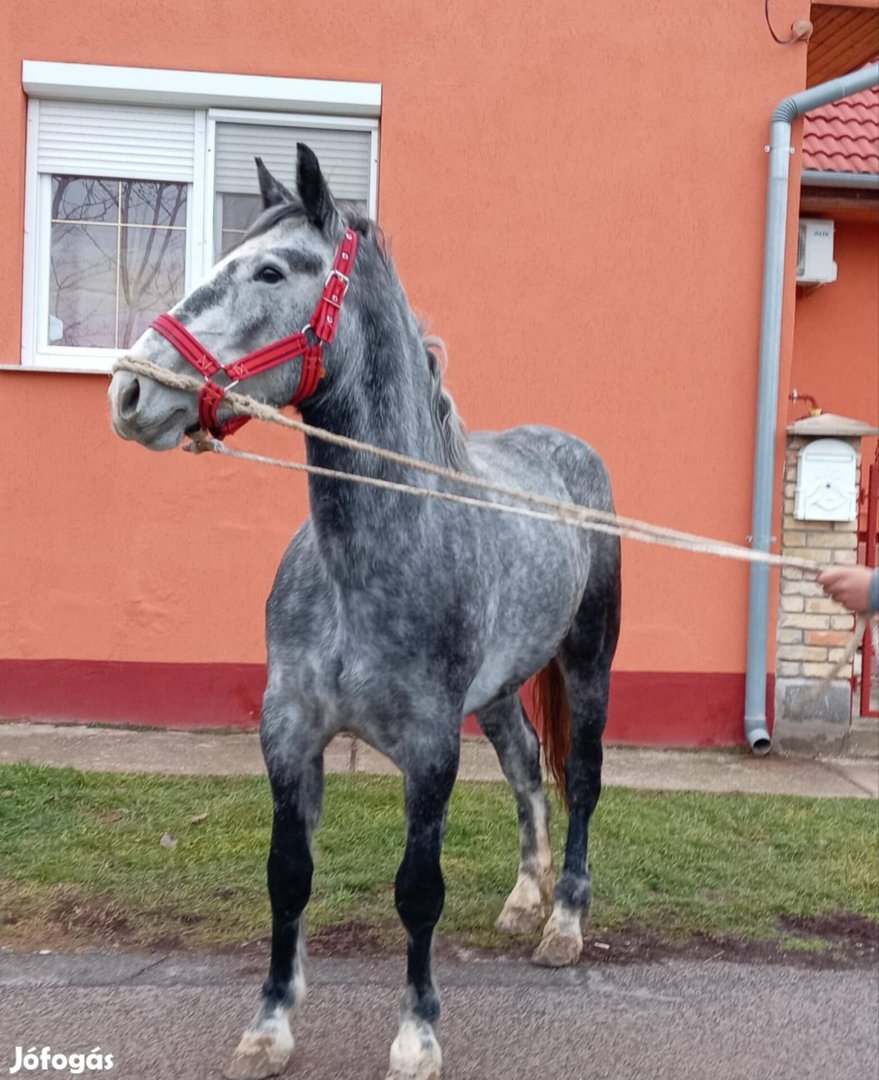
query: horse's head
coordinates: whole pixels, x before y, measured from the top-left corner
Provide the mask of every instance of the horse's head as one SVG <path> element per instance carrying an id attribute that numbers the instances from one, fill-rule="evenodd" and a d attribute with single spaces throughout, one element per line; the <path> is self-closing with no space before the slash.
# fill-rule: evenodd
<path id="1" fill-rule="evenodd" d="M 173 308 L 170 314 L 223 365 L 303 329 L 313 314 L 345 228 L 314 154 L 306 145 L 298 144 L 297 193 L 293 194 L 274 178 L 260 160 L 256 161 L 264 210 L 239 245 L 215 266 L 206 280 Z M 199 429 L 196 395 L 164 386 L 145 376 L 117 370 L 110 385 L 111 422 L 116 433 L 157 451 L 176 447 L 186 433 Z M 278 406 L 289 402 L 301 376 L 302 356 L 247 379 L 243 391 L 259 400 Z M 178 373 L 192 375 L 195 371 L 171 343 L 155 329 L 147 329 L 130 350 L 130 355 Z M 340 339 L 351 315 L 341 320 Z"/>

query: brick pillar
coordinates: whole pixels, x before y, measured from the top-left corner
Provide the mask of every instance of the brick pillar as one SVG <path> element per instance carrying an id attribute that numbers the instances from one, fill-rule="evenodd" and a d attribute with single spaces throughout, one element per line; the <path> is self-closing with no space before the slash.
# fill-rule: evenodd
<path id="1" fill-rule="evenodd" d="M 784 567 L 781 572 L 776 671 L 774 742 L 783 749 L 813 753 L 831 753 L 843 750 L 850 726 L 852 662 L 847 663 L 831 682 L 816 694 L 822 679 L 831 674 L 844 655 L 856 621 L 848 611 L 828 598 L 810 573 Z M 797 520 L 794 511 L 799 451 L 810 439 L 788 434 L 783 486 L 784 498 L 781 554 L 837 565 L 854 565 L 857 560 L 857 521 L 838 522 Z M 845 438 L 845 442 L 854 447 L 860 461 L 860 438 Z"/>

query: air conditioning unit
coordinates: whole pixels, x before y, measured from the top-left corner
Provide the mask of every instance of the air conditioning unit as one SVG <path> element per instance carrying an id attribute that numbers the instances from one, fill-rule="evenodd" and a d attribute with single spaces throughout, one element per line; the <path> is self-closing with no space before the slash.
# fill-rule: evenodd
<path id="1" fill-rule="evenodd" d="M 837 281 L 837 265 L 833 258 L 834 242 L 834 224 L 833 220 L 807 219 L 800 219 L 799 225 L 796 280 L 798 284 L 825 284 Z"/>

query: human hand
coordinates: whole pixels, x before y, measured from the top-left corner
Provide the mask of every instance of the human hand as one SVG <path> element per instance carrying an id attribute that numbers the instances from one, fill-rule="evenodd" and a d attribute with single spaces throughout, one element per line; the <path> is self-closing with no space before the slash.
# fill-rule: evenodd
<path id="1" fill-rule="evenodd" d="M 854 567 L 838 567 L 823 571 L 817 579 L 829 596 L 855 613 L 867 613 L 869 609 L 871 582 L 874 570 L 868 567 L 858 566 Z"/>

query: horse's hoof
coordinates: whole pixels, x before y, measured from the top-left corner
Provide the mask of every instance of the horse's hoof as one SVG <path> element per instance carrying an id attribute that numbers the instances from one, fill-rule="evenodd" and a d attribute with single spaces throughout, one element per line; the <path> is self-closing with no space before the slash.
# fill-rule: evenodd
<path id="1" fill-rule="evenodd" d="M 293 1039 L 289 1036 L 289 1042 L 276 1034 L 246 1032 L 241 1040 L 224 1072 L 225 1080 L 259 1080 L 278 1075 L 283 1072 L 289 1062 L 293 1047 Z"/>
<path id="2" fill-rule="evenodd" d="M 573 966 L 577 964 L 582 953 L 583 943 L 582 936 L 551 929 L 543 938 L 532 957 L 532 961 L 535 965 L 547 967 L 556 967 Z"/>
<path id="3" fill-rule="evenodd" d="M 385 1080 L 441 1080 L 442 1056 L 439 1044 L 430 1025 L 422 1021 L 404 1020 L 391 1048 L 390 1057 L 390 1068 Z"/>
<path id="4" fill-rule="evenodd" d="M 425 1066 L 417 1066 L 415 1070 L 407 1069 L 403 1071 L 392 1068 L 387 1075 L 386 1080 L 441 1080 L 441 1071 L 438 1066 L 430 1065 Z"/>
<path id="5" fill-rule="evenodd" d="M 543 922 L 544 914 L 542 908 L 505 907 L 494 924 L 495 930 L 500 933 L 511 935 L 533 935 L 539 930 Z"/>

